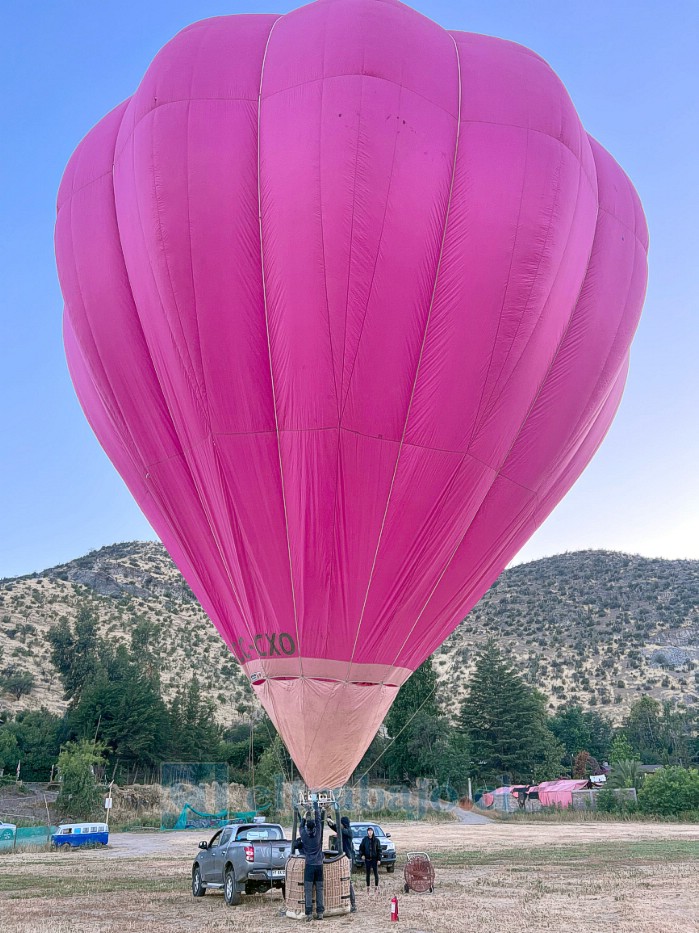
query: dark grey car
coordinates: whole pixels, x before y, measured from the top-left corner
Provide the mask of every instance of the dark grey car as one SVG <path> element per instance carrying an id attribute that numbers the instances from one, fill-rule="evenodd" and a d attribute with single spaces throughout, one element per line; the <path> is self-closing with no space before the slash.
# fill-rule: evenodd
<path id="1" fill-rule="evenodd" d="M 352 841 L 354 857 L 352 866 L 353 870 L 360 870 L 364 863 L 359 851 L 362 839 L 366 836 L 368 827 L 372 827 L 381 845 L 382 854 L 381 859 L 381 866 L 385 868 L 388 873 L 394 873 L 397 855 L 395 845 L 390 838 L 390 833 L 385 833 L 379 824 L 371 822 L 351 822 Z M 337 851 L 337 836 L 331 836 L 329 842 L 331 848 Z"/>
<path id="2" fill-rule="evenodd" d="M 192 868 L 192 893 L 194 897 L 203 896 L 208 889 L 223 889 L 225 901 L 230 907 L 240 904 L 242 894 L 262 893 L 273 888 L 281 888 L 284 895 L 286 861 L 291 853 L 291 842 L 284 838 L 284 832 L 280 824 L 259 823 L 255 824 L 231 824 L 218 831 L 209 842 L 204 841 L 199 844 L 199 852 L 194 860 Z"/>

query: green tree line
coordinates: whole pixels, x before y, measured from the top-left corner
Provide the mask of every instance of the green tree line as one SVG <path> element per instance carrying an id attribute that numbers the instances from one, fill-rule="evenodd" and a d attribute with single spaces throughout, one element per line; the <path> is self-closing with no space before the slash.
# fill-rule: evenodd
<path id="1" fill-rule="evenodd" d="M 58 673 L 68 705 L 66 713 L 61 717 L 44 709 L 20 712 L 14 718 L 8 714 L 0 728 L 0 768 L 14 772 L 19 761 L 23 780 L 47 781 L 64 745 L 88 740 L 99 746 L 104 769 L 121 781 L 147 780 L 156 776 L 160 764 L 166 761 L 228 762 L 232 779 L 245 783 L 277 734 L 267 717 L 239 723 L 226 730 L 217 723 L 214 713 L 215 707 L 206 683 L 196 677 L 179 687 L 169 701 L 164 698 L 160 670 L 158 627 L 144 618 L 135 623 L 129 644 L 110 644 L 98 635 L 97 620 L 87 607 L 81 608 L 74 625 L 63 619 L 47 633 L 52 661 Z"/>

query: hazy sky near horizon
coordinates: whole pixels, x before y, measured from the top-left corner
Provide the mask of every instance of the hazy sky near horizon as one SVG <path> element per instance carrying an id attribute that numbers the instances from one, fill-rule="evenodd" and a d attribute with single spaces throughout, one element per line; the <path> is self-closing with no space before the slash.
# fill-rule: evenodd
<path id="1" fill-rule="evenodd" d="M 423 0 L 412 5 L 445 27 L 500 36 L 527 45 L 545 58 L 563 80 L 587 130 L 612 153 L 633 180 L 644 205 L 651 235 L 650 280 L 644 313 L 634 344 L 626 394 L 610 434 L 582 478 L 518 556 L 517 561 L 583 548 L 605 548 L 670 558 L 699 558 L 699 313 L 699 268 L 697 156 L 699 149 L 699 2 L 687 0 L 667 4 L 637 0 L 589 0 L 585 4 L 554 0 L 493 0 L 489 3 Z M 65 365 L 61 334 L 62 301 L 56 275 L 52 243 L 56 193 L 64 166 L 81 137 L 109 110 L 132 93 L 157 50 L 185 25 L 208 16 L 244 12 L 285 12 L 299 4 L 269 0 L 154 0 L 105 4 L 87 0 L 37 1 L 4 8 L 0 33 L 0 70 L 4 119 L 0 151 L 0 278 L 3 298 L 0 321 L 0 578 L 36 571 L 113 542 L 156 537 L 93 436 L 75 398 Z"/>

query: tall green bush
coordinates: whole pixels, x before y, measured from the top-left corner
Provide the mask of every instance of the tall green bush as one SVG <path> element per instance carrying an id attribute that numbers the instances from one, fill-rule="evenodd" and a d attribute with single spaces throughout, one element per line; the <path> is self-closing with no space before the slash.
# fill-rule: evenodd
<path id="1" fill-rule="evenodd" d="M 678 766 L 664 768 L 646 777 L 643 785 L 638 794 L 639 809 L 645 813 L 666 816 L 672 816 L 691 811 L 699 811 L 699 769 L 688 769 Z"/>
<path id="2" fill-rule="evenodd" d="M 76 819 L 96 819 L 100 812 L 102 800 L 102 794 L 95 777 L 95 767 L 103 763 L 102 748 L 87 740 L 68 743 L 63 747 L 58 759 L 59 779 L 61 783 L 57 804 L 62 815 Z"/>

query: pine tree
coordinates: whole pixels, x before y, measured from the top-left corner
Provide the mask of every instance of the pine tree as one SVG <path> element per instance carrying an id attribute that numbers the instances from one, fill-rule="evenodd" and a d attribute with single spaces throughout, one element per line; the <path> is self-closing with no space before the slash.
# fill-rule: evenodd
<path id="1" fill-rule="evenodd" d="M 108 659 L 106 665 L 83 689 L 78 702 L 68 717 L 75 735 L 86 738 L 96 735 L 105 745 L 111 759 L 117 759 L 127 767 L 139 766 L 151 769 L 163 760 L 170 738 L 170 717 L 166 706 L 160 695 L 157 683 L 144 672 L 135 660 L 129 656 L 124 646 L 119 646 Z"/>
<path id="2" fill-rule="evenodd" d="M 599 760 L 607 759 L 613 734 L 612 722 L 594 710 L 584 710 L 578 705 L 574 704 L 559 708 L 554 716 L 550 719 L 549 727 L 559 741 L 563 742 L 568 762 L 581 751 L 586 751 Z"/>
<path id="3" fill-rule="evenodd" d="M 391 736 L 396 736 L 418 710 L 428 715 L 436 716 L 440 714 L 436 694 L 437 678 L 432 666 L 432 660 L 430 656 L 401 687 L 395 700 L 385 719 L 386 728 Z"/>
<path id="4" fill-rule="evenodd" d="M 64 697 L 74 705 L 78 702 L 83 688 L 101 667 L 97 627 L 97 620 L 88 607 L 84 605 L 79 609 L 74 628 L 65 617 L 49 630 L 46 637 L 50 645 L 50 654 L 52 663 L 57 669 L 64 688 Z"/>
<path id="5" fill-rule="evenodd" d="M 172 723 L 172 738 L 171 757 L 182 761 L 199 762 L 210 762 L 215 761 L 220 750 L 221 730 L 216 722 L 214 706 L 210 698 L 202 693 L 198 679 L 194 677 L 187 685 L 183 686 L 173 700 L 169 710 Z"/>
<path id="6" fill-rule="evenodd" d="M 15 762 L 21 759 L 22 766 L 21 770 L 23 779 L 30 781 L 45 781 L 49 779 L 52 766 L 56 763 L 60 747 L 64 721 L 43 707 L 39 710 L 20 711 L 14 719 L 0 728 L 0 747 L 1 749 L 3 732 L 8 733 L 16 742 L 18 752 Z M 0 752 L 0 768 L 3 767 L 2 755 Z M 9 763 L 5 761 L 4 766 L 9 767 Z"/>
<path id="7" fill-rule="evenodd" d="M 513 783 L 523 783 L 559 777 L 563 747 L 548 728 L 544 697 L 527 685 L 508 660 L 503 657 L 492 638 L 482 648 L 478 654 L 468 693 L 461 710 L 460 725 L 463 732 L 469 737 L 475 770 L 481 778 Z"/>
<path id="8" fill-rule="evenodd" d="M 7 769 L 8 773 L 15 768 L 18 762 L 21 758 L 21 752 L 15 736 L 6 726 L 0 729 L 0 770 Z"/>
<path id="9" fill-rule="evenodd" d="M 385 755 L 385 763 L 392 780 L 402 781 L 424 776 L 427 755 L 426 746 L 432 746 L 433 726 L 439 718 L 439 710 L 436 697 L 436 675 L 432 667 L 431 658 L 428 658 L 402 686 L 384 722 L 387 731 L 392 741 Z M 431 764 L 426 767 L 431 771 Z"/>
<path id="10" fill-rule="evenodd" d="M 665 757 L 666 751 L 661 720 L 661 706 L 656 700 L 649 696 L 643 696 L 631 706 L 630 710 L 623 724 L 625 734 L 635 754 L 633 757 L 645 763 L 662 763 Z"/>

